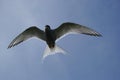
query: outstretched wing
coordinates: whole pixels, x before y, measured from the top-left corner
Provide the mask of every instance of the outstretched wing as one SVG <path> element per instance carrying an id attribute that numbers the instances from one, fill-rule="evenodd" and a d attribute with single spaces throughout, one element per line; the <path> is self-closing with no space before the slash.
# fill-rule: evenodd
<path id="1" fill-rule="evenodd" d="M 35 26 L 33 26 L 29 28 L 24 31 L 19 35 L 9 44 L 8 48 L 14 47 L 16 45 L 32 37 L 36 37 L 41 39 L 45 41 L 45 35 L 44 31 L 41 30 Z"/>
<path id="2" fill-rule="evenodd" d="M 69 22 L 65 22 L 67 23 L 64 23 L 57 28 L 55 29 L 54 30 L 56 38 L 56 39 L 61 38 L 59 37 L 66 35 L 64 34 L 73 33 L 79 33 L 93 36 L 103 36 L 101 34 L 92 29 L 82 25 L 74 23 Z"/>

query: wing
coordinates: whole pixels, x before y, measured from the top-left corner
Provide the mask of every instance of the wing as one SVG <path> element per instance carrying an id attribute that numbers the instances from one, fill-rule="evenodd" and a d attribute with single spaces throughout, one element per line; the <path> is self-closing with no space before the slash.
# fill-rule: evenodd
<path id="1" fill-rule="evenodd" d="M 36 37 L 41 39 L 45 41 L 45 35 L 44 31 L 41 30 L 34 26 L 33 26 L 29 28 L 24 31 L 19 35 L 9 44 L 8 48 L 14 47 L 16 45 L 32 37 Z"/>
<path id="2" fill-rule="evenodd" d="M 94 36 L 103 36 L 101 34 L 92 29 L 85 26 L 74 23 L 66 22 L 68 23 L 64 23 L 57 28 L 55 29 L 54 30 L 56 38 L 56 39 L 60 38 L 60 37 L 65 35 L 66 34 L 73 33 L 77 33 L 89 35 Z"/>

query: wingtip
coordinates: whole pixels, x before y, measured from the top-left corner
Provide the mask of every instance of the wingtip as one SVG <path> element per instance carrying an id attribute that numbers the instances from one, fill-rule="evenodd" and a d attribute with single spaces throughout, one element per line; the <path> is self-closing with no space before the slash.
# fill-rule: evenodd
<path id="1" fill-rule="evenodd" d="M 98 34 L 96 34 L 96 36 L 101 37 L 103 37 L 100 33 Z"/>
<path id="2" fill-rule="evenodd" d="M 8 49 L 14 46 L 10 45 L 6 48 Z"/>
<path id="3" fill-rule="evenodd" d="M 7 49 L 11 48 L 9 47 L 8 45 Z"/>
<path id="4" fill-rule="evenodd" d="M 99 35 L 99 37 L 104 37 L 101 35 Z"/>
<path id="5" fill-rule="evenodd" d="M 91 33 L 93 34 L 87 33 L 81 33 L 84 34 L 92 36 L 101 37 L 103 36 L 99 33 L 93 33 L 95 34 Z"/>
<path id="6" fill-rule="evenodd" d="M 7 49 L 8 49 L 14 46 L 12 41 L 8 46 Z"/>

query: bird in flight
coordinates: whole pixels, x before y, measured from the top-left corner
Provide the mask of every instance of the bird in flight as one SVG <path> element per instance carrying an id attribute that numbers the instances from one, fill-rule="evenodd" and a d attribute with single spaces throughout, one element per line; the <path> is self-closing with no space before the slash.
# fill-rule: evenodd
<path id="1" fill-rule="evenodd" d="M 84 34 L 92 36 L 98 36 L 98 37 L 102 36 L 101 34 L 92 29 L 82 25 L 74 23 L 68 22 L 62 24 L 57 28 L 55 29 L 51 29 L 49 25 L 47 25 L 46 24 L 45 29 L 44 31 L 40 29 L 35 26 L 32 26 L 27 29 L 20 34 L 9 44 L 8 48 L 14 47 L 16 45 L 24 41 L 30 39 L 28 38 L 36 37 L 46 42 L 47 46 L 44 52 L 42 57 L 43 59 L 47 57 L 49 55 L 55 54 L 57 53 L 61 53 L 65 54 L 66 52 L 61 48 L 56 45 L 56 41 L 68 34 L 78 33 L 79 34 Z"/>

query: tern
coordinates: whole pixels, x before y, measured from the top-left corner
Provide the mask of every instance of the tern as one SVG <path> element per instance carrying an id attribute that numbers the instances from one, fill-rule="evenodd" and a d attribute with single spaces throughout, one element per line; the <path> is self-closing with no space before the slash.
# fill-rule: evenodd
<path id="1" fill-rule="evenodd" d="M 29 39 L 29 38 L 36 37 L 46 42 L 47 46 L 44 52 L 42 57 L 43 59 L 47 57 L 49 55 L 55 54 L 57 53 L 61 53 L 65 54 L 66 52 L 61 48 L 56 45 L 56 41 L 68 34 L 72 34 L 76 33 L 80 34 L 84 34 L 92 36 L 98 36 L 98 37 L 102 36 L 101 34 L 94 30 L 88 27 L 75 23 L 69 22 L 64 22 L 66 23 L 62 23 L 59 27 L 55 29 L 51 29 L 49 25 L 47 25 L 46 24 L 45 29 L 44 31 L 40 29 L 35 26 L 32 26 L 28 28 L 20 34 L 9 44 L 8 48 L 14 47 L 14 46 L 19 44 L 20 43 Z"/>

